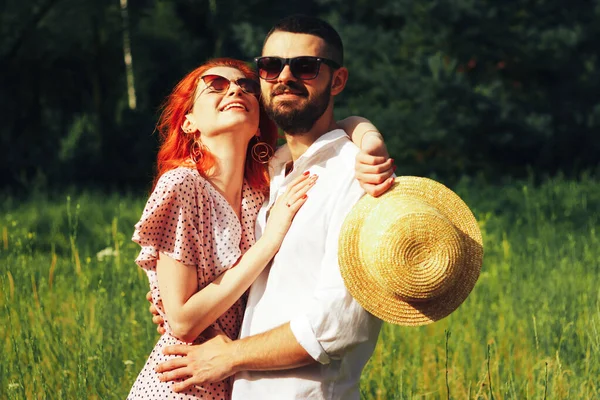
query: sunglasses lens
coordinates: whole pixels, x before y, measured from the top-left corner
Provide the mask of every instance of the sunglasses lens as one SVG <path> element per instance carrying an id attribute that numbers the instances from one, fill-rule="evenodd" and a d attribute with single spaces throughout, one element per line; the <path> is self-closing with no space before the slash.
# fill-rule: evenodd
<path id="1" fill-rule="evenodd" d="M 318 75 L 319 71 L 320 64 L 319 60 L 313 57 L 298 57 L 292 59 L 290 65 L 291 71 L 297 79 L 307 80 L 314 79 Z"/>
<path id="2" fill-rule="evenodd" d="M 251 79 L 245 78 L 241 78 L 236 82 L 241 88 L 245 93 L 250 94 L 257 96 L 260 94 L 260 85 L 255 81 Z"/>
<path id="3" fill-rule="evenodd" d="M 229 88 L 230 84 L 229 80 L 223 77 L 221 77 L 214 79 L 210 84 L 210 85 L 215 91 L 219 92 L 223 92 L 227 90 Z"/>
<path id="4" fill-rule="evenodd" d="M 279 58 L 271 57 L 263 57 L 258 59 L 257 66 L 259 71 L 259 75 L 261 78 L 266 80 L 275 79 L 279 74 L 283 68 L 283 62 Z"/>
<path id="5" fill-rule="evenodd" d="M 230 82 L 229 80 L 223 77 L 216 75 L 207 75 L 202 78 L 206 85 L 214 91 L 220 93 L 225 91 L 229 88 Z"/>

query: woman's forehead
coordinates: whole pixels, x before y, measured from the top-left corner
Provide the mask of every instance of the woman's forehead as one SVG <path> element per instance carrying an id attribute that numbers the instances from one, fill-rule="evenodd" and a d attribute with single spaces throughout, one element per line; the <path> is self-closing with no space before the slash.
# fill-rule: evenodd
<path id="1" fill-rule="evenodd" d="M 204 73 L 203 76 L 210 75 L 218 75 L 226 78 L 230 80 L 235 80 L 240 78 L 244 78 L 245 76 L 243 72 L 235 68 L 223 66 L 220 66 L 211 68 Z"/>

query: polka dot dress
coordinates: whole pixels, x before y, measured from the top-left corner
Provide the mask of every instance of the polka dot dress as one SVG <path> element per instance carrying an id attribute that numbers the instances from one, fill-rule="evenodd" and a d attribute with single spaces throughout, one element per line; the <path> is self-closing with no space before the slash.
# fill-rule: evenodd
<path id="1" fill-rule="evenodd" d="M 131 390 L 128 399 L 200 399 L 223 400 L 231 398 L 231 378 L 224 381 L 190 389 L 183 393 L 174 393 L 171 388 L 174 382 L 161 382 L 153 368 L 158 364 L 176 357 L 162 354 L 162 348 L 176 344 L 187 344 L 170 335 L 171 330 L 160 299 L 156 270 L 157 254 L 161 252 L 187 265 L 197 265 L 198 289 L 203 288 L 235 263 L 238 259 L 254 242 L 254 228 L 256 217 L 263 200 L 262 194 L 248 186 L 245 180 L 242 191 L 241 221 L 224 197 L 194 169 L 181 167 L 162 174 L 147 203 L 141 218 L 136 225 L 133 240 L 142 247 L 136 263 L 147 272 L 153 300 L 165 322 L 166 333 L 159 339 Z M 222 330 L 233 340 L 238 337 L 246 301 L 245 294 L 213 324 Z M 201 336 L 193 343 L 203 343 Z"/>

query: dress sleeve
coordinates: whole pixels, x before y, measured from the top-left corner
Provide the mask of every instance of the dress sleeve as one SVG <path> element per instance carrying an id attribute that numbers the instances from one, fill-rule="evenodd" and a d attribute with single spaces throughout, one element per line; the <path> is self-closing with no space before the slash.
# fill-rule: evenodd
<path id="1" fill-rule="evenodd" d="M 176 172 L 170 171 L 163 175 L 158 182 L 146 205 L 140 221 L 136 224 L 132 240 L 139 244 L 142 248 L 136 262 L 139 266 L 147 270 L 155 269 L 158 253 L 161 252 L 183 264 L 199 266 L 203 258 L 203 249 L 202 242 L 204 226 L 202 217 L 205 211 L 207 197 L 202 187 L 195 182 L 196 177 L 189 173 Z"/>

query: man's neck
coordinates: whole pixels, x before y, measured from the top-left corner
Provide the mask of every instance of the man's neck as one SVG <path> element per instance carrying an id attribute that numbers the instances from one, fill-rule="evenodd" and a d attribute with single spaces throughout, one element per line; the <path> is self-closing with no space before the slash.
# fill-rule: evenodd
<path id="1" fill-rule="evenodd" d="M 294 162 L 319 138 L 328 132 L 335 129 L 339 128 L 339 127 L 333 118 L 333 114 L 332 110 L 327 110 L 319 120 L 317 120 L 311 129 L 307 132 L 299 134 L 292 134 L 285 133 L 285 136 L 288 147 L 292 157 L 292 161 Z"/>

